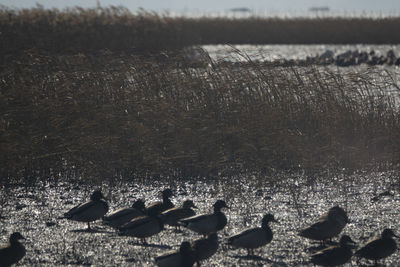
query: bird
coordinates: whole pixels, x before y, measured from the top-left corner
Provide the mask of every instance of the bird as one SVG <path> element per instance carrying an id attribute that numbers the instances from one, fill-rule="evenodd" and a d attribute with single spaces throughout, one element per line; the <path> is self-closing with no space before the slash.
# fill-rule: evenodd
<path id="1" fill-rule="evenodd" d="M 156 265 L 159 267 L 192 267 L 195 261 L 193 251 L 190 242 L 186 241 L 183 241 L 180 246 L 180 250 L 172 250 L 165 253 L 155 258 Z"/>
<path id="2" fill-rule="evenodd" d="M 213 255 L 217 252 L 219 244 L 218 240 L 218 236 L 217 233 L 211 233 L 205 238 L 201 238 L 193 241 L 191 245 L 194 255 L 197 266 L 200 267 L 200 261 L 204 260 L 211 257 Z"/>
<path id="3" fill-rule="evenodd" d="M 147 213 L 152 214 L 159 214 L 164 211 L 166 210 L 174 207 L 174 205 L 169 198 L 173 196 L 173 194 L 172 190 L 168 188 L 169 189 L 166 189 L 161 192 L 162 196 L 162 201 L 153 202 L 146 207 Z"/>
<path id="4" fill-rule="evenodd" d="M 182 219 L 190 217 L 195 215 L 196 214 L 194 210 L 191 208 L 193 208 L 197 209 L 192 200 L 185 200 L 182 206 L 180 207 L 176 207 L 166 210 L 161 213 L 164 219 L 165 224 L 179 228 L 180 226 L 177 221 L 183 220 Z"/>
<path id="5" fill-rule="evenodd" d="M 311 259 L 310 262 L 316 265 L 325 266 L 337 266 L 342 265 L 349 261 L 353 255 L 352 250 L 353 246 L 351 245 L 356 243 L 347 235 L 344 235 L 340 238 L 339 245 L 330 246 L 315 253 L 311 255 Z"/>
<path id="6" fill-rule="evenodd" d="M 26 250 L 24 246 L 18 241 L 25 238 L 19 232 L 15 232 L 10 235 L 9 240 L 9 244 L 0 248 L 0 266 L 4 267 L 9 266 L 16 263 L 24 257 L 26 253 Z"/>
<path id="7" fill-rule="evenodd" d="M 397 247 L 395 240 L 391 237 L 400 237 L 394 234 L 393 230 L 386 228 L 382 232 L 380 237 L 373 238 L 361 246 L 361 248 L 356 251 L 354 255 L 358 257 L 367 259 L 374 260 L 376 266 L 379 260 L 388 257 L 396 251 Z"/>
<path id="8" fill-rule="evenodd" d="M 336 236 L 340 234 L 340 233 L 349 221 L 348 217 L 346 213 L 342 208 L 338 206 L 333 206 L 335 207 L 330 208 L 328 212 L 320 216 L 318 220 L 314 223 L 300 230 L 299 235 L 306 238 L 320 241 L 322 245 L 325 245 L 326 240 Z"/>
<path id="9" fill-rule="evenodd" d="M 197 215 L 181 220 L 179 224 L 199 234 L 202 234 L 204 237 L 209 234 L 223 229 L 227 223 L 227 218 L 221 210 L 223 207 L 228 208 L 224 200 L 217 200 L 213 206 L 214 212 L 210 214 L 203 214 Z"/>
<path id="10" fill-rule="evenodd" d="M 156 210 L 152 210 L 153 213 L 135 218 L 119 227 L 118 226 L 119 231 L 119 235 L 126 236 L 132 236 L 138 238 L 140 238 L 143 244 L 147 244 L 146 238 L 157 234 L 164 229 L 164 220 L 158 215 Z"/>
<path id="11" fill-rule="evenodd" d="M 269 226 L 269 222 L 279 222 L 274 218 L 273 214 L 268 213 L 263 216 L 261 223 L 261 227 L 246 229 L 228 238 L 228 245 L 240 248 L 246 248 L 248 252 L 248 256 L 254 256 L 254 249 L 265 245 L 271 242 L 273 235 L 271 228 Z"/>
<path id="12" fill-rule="evenodd" d="M 145 215 L 146 211 L 145 205 L 143 200 L 142 199 L 138 199 L 133 203 L 132 207 L 119 209 L 108 215 L 103 217 L 103 224 L 116 228 L 137 217 Z"/>
<path id="13" fill-rule="evenodd" d="M 100 190 L 97 190 L 92 193 L 89 201 L 83 203 L 76 206 L 64 214 L 64 218 L 71 220 L 83 222 L 87 222 L 88 226 L 87 230 L 89 231 L 91 230 L 90 226 L 90 222 L 94 221 L 101 218 L 108 212 L 109 208 L 107 202 L 103 200 L 104 196 Z"/>

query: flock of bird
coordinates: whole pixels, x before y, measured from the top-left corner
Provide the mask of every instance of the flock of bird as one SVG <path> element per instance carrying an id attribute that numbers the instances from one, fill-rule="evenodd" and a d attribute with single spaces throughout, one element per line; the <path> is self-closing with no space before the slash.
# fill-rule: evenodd
<path id="1" fill-rule="evenodd" d="M 196 263 L 199 267 L 201 261 L 210 257 L 216 253 L 219 246 L 219 242 L 217 233 L 227 225 L 227 218 L 221 209 L 228 208 L 224 200 L 217 200 L 213 206 L 213 213 L 196 215 L 193 209 L 197 208 L 191 200 L 184 201 L 182 206 L 176 208 L 169 198 L 173 195 L 171 189 L 164 189 L 162 193 L 162 201 L 155 202 L 145 206 L 144 201 L 140 199 L 134 202 L 132 207 L 119 209 L 106 216 L 109 208 L 102 193 L 98 190 L 93 192 L 89 201 L 76 206 L 64 214 L 62 218 L 87 223 L 90 232 L 90 222 L 103 218 L 103 224 L 116 229 L 121 236 L 131 236 L 141 239 L 144 244 L 147 238 L 157 234 L 163 230 L 165 225 L 177 228 L 184 227 L 203 236 L 191 242 L 187 241 L 182 242 L 178 250 L 172 250 L 155 257 L 155 265 L 162 267 L 190 267 Z M 319 241 L 321 245 L 318 251 L 310 255 L 308 263 L 323 266 L 336 266 L 348 263 L 353 256 L 373 260 L 376 266 L 379 260 L 388 257 L 396 251 L 397 245 L 393 237 L 397 237 L 391 229 L 385 229 L 380 236 L 370 240 L 361 246 L 353 253 L 355 242 L 347 235 L 342 235 L 338 244 L 328 246 L 329 241 L 340 234 L 349 221 L 347 214 L 341 207 L 337 206 L 331 208 L 314 222 L 300 230 L 299 235 L 308 239 Z M 235 248 L 247 249 L 248 256 L 254 256 L 254 250 L 270 243 L 273 238 L 273 233 L 268 223 L 278 222 L 271 213 L 266 213 L 262 219 L 260 227 L 246 229 L 227 238 L 226 244 Z M 18 241 L 25 238 L 18 232 L 14 232 L 9 239 L 9 244 L 0 249 L 0 266 L 10 266 L 24 257 L 26 253 L 25 247 Z"/>

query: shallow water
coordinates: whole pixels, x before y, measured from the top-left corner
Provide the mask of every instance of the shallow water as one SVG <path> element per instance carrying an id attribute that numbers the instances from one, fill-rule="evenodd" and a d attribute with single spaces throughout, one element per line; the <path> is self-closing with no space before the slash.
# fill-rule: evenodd
<path id="1" fill-rule="evenodd" d="M 361 52 L 368 52 L 374 50 L 377 55 L 386 55 L 387 51 L 392 50 L 394 51 L 396 56 L 400 58 L 400 45 L 374 45 L 368 44 L 346 45 L 314 44 L 316 45 L 289 45 L 281 44 L 277 45 L 232 45 L 234 46 L 226 45 L 206 45 L 201 47 L 207 51 L 212 59 L 217 60 L 229 60 L 246 61 L 246 59 L 234 51 L 238 50 L 248 56 L 253 60 L 266 61 L 271 61 L 281 59 L 305 59 L 307 56 L 312 57 L 319 55 L 330 49 L 336 56 L 349 50 L 353 51 L 357 50 Z"/>
<path id="2" fill-rule="evenodd" d="M 334 54 L 334 58 L 339 55 L 348 51 L 353 51 L 366 52 L 375 51 L 375 56 L 385 56 L 389 50 L 393 50 L 396 57 L 400 57 L 400 45 L 373 45 L 359 44 L 357 45 L 232 45 L 208 45 L 200 47 L 208 53 L 209 57 L 216 62 L 222 62 L 226 61 L 233 62 L 248 62 L 248 60 L 262 62 L 275 62 L 281 59 L 290 60 L 305 60 L 307 57 L 314 58 L 330 49 Z M 395 98 L 396 106 L 400 107 L 400 66 L 392 65 L 375 65 L 371 66 L 366 64 L 354 65 L 346 67 L 341 67 L 334 64 L 328 65 L 314 65 L 314 68 L 321 69 L 321 71 L 329 70 L 339 74 L 356 74 L 369 73 L 368 77 L 382 85 L 382 77 L 386 77 L 390 76 L 390 80 L 396 85 L 394 86 L 385 83 L 387 93 Z M 196 51 L 191 56 L 196 58 Z"/>
<path id="3" fill-rule="evenodd" d="M 176 194 L 171 200 L 177 205 L 187 199 L 193 199 L 201 213 L 210 211 L 212 205 L 216 199 L 225 199 L 230 207 L 225 213 L 228 218 L 228 225 L 218 234 L 221 242 L 218 252 L 204 263 L 205 266 L 288 266 L 307 265 L 309 254 L 308 247 L 317 245 L 296 235 L 298 230 L 331 207 L 338 204 L 347 210 L 351 223 L 346 226 L 344 232 L 360 243 L 377 234 L 387 227 L 392 228 L 399 234 L 398 222 L 400 211 L 400 196 L 398 190 L 398 179 L 393 172 L 369 174 L 341 175 L 331 178 L 321 177 L 317 179 L 299 175 L 284 175 L 277 177 L 280 182 L 273 183 L 250 176 L 214 181 L 199 180 L 195 181 L 173 181 L 146 183 L 131 183 L 121 182 L 112 186 L 103 185 L 102 189 L 109 201 L 111 211 L 128 206 L 137 198 L 144 198 L 148 203 L 157 199 L 162 188 L 171 187 Z M 57 266 L 61 265 L 88 266 L 154 266 L 153 260 L 155 256 L 171 248 L 177 248 L 182 241 L 198 238 L 196 234 L 184 229 L 180 232 L 168 228 L 159 234 L 148 239 L 150 246 L 143 246 L 136 238 L 119 236 L 112 229 L 102 225 L 100 221 L 93 222 L 94 234 L 83 231 L 87 227 L 85 223 L 56 219 L 79 202 L 85 201 L 96 186 L 62 183 L 46 183 L 32 188 L 16 187 L 9 189 L 1 188 L 2 197 L 0 226 L 1 232 L 1 242 L 5 243 L 10 233 L 19 230 L 26 238 L 27 255 L 20 261 L 20 266 Z M 255 252 L 261 257 L 254 259 L 245 258 L 246 251 L 229 249 L 224 243 L 227 237 L 245 228 L 260 225 L 261 217 L 268 212 L 273 213 L 280 223 L 271 225 L 274 235 L 273 241 Z M 385 261 L 388 266 L 398 266 L 400 262 L 400 253 L 397 252 Z M 393 195 L 380 197 L 376 200 L 371 199 L 388 189 Z"/>

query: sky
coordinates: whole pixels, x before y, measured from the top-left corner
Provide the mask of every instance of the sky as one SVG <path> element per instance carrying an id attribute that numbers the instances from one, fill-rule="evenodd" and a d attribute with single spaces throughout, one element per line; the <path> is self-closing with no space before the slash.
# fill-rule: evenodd
<path id="1" fill-rule="evenodd" d="M 188 11 L 213 12 L 223 12 L 232 8 L 245 7 L 257 11 L 269 11 L 277 13 L 292 13 L 306 11 L 311 7 L 320 7 L 325 6 L 329 7 L 331 11 L 338 12 L 365 12 L 369 13 L 374 12 L 393 13 L 400 14 L 400 0 L 241 0 L 149 0 L 98 0 L 102 6 L 119 5 L 125 6 L 134 12 L 141 7 L 149 11 L 154 11 L 161 12 L 165 11 L 176 12 Z M 0 5 L 16 8 L 27 8 L 35 6 L 37 2 L 47 8 L 57 8 L 61 9 L 67 7 L 79 6 L 84 7 L 95 7 L 97 0 L 0 0 Z"/>

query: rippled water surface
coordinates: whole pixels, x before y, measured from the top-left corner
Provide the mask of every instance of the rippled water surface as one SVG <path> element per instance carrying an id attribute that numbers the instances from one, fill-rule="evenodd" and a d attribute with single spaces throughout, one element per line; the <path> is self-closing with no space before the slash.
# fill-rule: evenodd
<path id="1" fill-rule="evenodd" d="M 159 191 L 168 186 L 176 193 L 172 200 L 177 206 L 186 199 L 193 199 L 200 213 L 210 212 L 212 204 L 218 199 L 224 199 L 231 208 L 224 211 L 228 218 L 228 223 L 224 230 L 219 233 L 221 244 L 216 254 L 204 262 L 204 266 L 293 266 L 306 265 L 310 254 L 308 247 L 317 245 L 296 235 L 298 230 L 331 207 L 338 204 L 347 210 L 351 223 L 346 226 L 344 232 L 360 243 L 377 234 L 387 227 L 392 228 L 399 234 L 400 201 L 398 173 L 383 173 L 347 175 L 313 178 L 302 175 L 283 175 L 273 178 L 279 181 L 272 183 L 268 177 L 262 179 L 249 176 L 237 177 L 233 179 L 223 178 L 217 181 L 196 180 L 188 181 L 170 181 L 146 183 L 138 182 L 121 182 L 111 186 L 103 184 L 102 191 L 109 200 L 110 211 L 129 206 L 138 198 L 143 198 L 149 203 L 159 198 Z M 96 230 L 91 233 L 83 231 L 88 226 L 84 223 L 57 219 L 63 213 L 79 203 L 88 199 L 91 192 L 98 187 L 76 183 L 46 183 L 32 187 L 1 188 L 1 243 L 5 243 L 10 233 L 19 230 L 26 238 L 27 255 L 20 261 L 20 266 L 58 266 L 62 265 L 81 266 L 154 266 L 153 260 L 155 256 L 172 248 L 177 248 L 183 240 L 191 240 L 200 237 L 184 228 L 180 233 L 168 228 L 159 234 L 148 239 L 149 245 L 143 246 L 136 238 L 120 236 L 112 229 L 102 225 L 99 220 L 91 225 Z M 273 242 L 255 251 L 259 257 L 250 259 L 245 257 L 247 251 L 230 249 L 224 244 L 227 237 L 247 227 L 258 226 L 263 215 L 269 211 L 279 220 L 279 224 L 270 224 L 274 234 Z M 384 262 L 389 266 L 400 266 L 400 252 L 397 252 Z M 378 195 L 389 190 L 389 195 Z"/>
<path id="2" fill-rule="evenodd" d="M 386 55 L 387 51 L 392 50 L 394 51 L 396 56 L 400 58 L 400 45 L 372 45 L 368 44 L 348 45 L 324 45 L 319 44 L 317 45 L 236 45 L 232 46 L 226 45 L 208 45 L 201 47 L 206 50 L 213 59 L 217 60 L 232 59 L 241 61 L 246 59 L 235 52 L 236 49 L 247 55 L 253 60 L 259 60 L 263 61 L 266 60 L 270 61 L 280 59 L 304 59 L 308 56 L 313 57 L 321 54 L 328 50 L 334 52 L 335 56 L 350 50 L 353 51 L 357 50 L 361 52 L 368 52 L 374 50 L 377 55 Z"/>
<path id="3" fill-rule="evenodd" d="M 307 57 L 314 58 L 329 50 L 333 52 L 333 59 L 343 53 L 350 51 L 369 52 L 373 51 L 377 57 L 386 56 L 387 52 L 391 50 L 394 52 L 396 58 L 400 58 L 400 45 L 370 45 L 361 44 L 357 45 L 236 45 L 232 46 L 228 45 L 210 45 L 201 47 L 209 54 L 210 58 L 218 62 L 225 61 L 238 62 L 261 61 L 275 62 L 282 59 L 287 60 L 305 60 Z M 369 73 L 368 77 L 375 81 L 380 81 L 382 77 L 386 77 L 389 73 L 391 81 L 396 84 L 394 87 L 390 85 L 386 88 L 388 93 L 396 98 L 397 102 L 400 98 L 400 66 L 383 64 L 384 65 L 372 65 L 362 64 L 345 67 L 340 67 L 335 64 L 328 65 L 313 65 L 313 67 L 323 71 L 327 70 L 345 74 L 352 73 Z M 399 106 L 399 102 L 395 105 Z"/>

